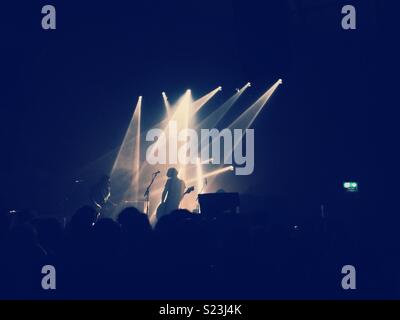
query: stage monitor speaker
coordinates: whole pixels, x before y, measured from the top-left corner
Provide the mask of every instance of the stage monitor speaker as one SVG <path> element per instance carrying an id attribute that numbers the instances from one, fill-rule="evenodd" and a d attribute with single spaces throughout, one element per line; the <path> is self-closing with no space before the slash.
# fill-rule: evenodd
<path id="1" fill-rule="evenodd" d="M 215 218 L 223 214 L 235 214 L 239 212 L 240 206 L 239 193 L 208 193 L 206 194 L 199 194 L 200 213 L 206 217 Z"/>

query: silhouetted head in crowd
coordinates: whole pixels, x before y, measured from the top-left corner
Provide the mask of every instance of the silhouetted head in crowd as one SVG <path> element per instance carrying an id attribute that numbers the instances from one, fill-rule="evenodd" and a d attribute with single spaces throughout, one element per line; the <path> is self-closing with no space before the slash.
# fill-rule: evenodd
<path id="1" fill-rule="evenodd" d="M 141 235 L 145 232 L 151 232 L 151 227 L 149 221 L 146 215 L 138 210 L 137 208 L 133 207 L 129 207 L 122 210 L 117 219 L 121 226 L 123 231 L 131 232 L 135 234 L 137 233 Z"/>
<path id="2" fill-rule="evenodd" d="M 103 218 L 96 222 L 93 227 L 92 238 L 94 242 L 94 246 L 99 249 L 103 253 L 115 253 L 118 249 L 120 244 L 121 238 L 121 229 L 118 223 L 113 220 L 109 218 Z"/>
<path id="3" fill-rule="evenodd" d="M 147 215 L 141 212 L 137 209 L 133 207 L 130 207 L 123 210 L 119 215 L 117 219 L 121 226 L 122 231 L 123 249 L 129 251 L 135 250 L 140 248 L 146 250 L 147 246 L 150 245 L 150 241 L 152 236 L 152 228 L 149 222 Z"/>
<path id="4" fill-rule="evenodd" d="M 168 231 L 174 229 L 178 227 L 183 223 L 187 221 L 190 221 L 194 219 L 194 215 L 189 212 L 188 210 L 184 209 L 176 209 L 171 212 L 171 213 L 164 216 L 160 218 L 156 225 L 156 230 L 159 231 L 163 232 L 164 231 Z"/>
<path id="5" fill-rule="evenodd" d="M 71 235 L 75 236 L 79 236 L 84 234 L 88 232 L 92 227 L 97 220 L 99 213 L 91 206 L 84 206 L 79 209 L 76 212 L 72 217 L 69 223 L 68 227 L 68 231 Z"/>

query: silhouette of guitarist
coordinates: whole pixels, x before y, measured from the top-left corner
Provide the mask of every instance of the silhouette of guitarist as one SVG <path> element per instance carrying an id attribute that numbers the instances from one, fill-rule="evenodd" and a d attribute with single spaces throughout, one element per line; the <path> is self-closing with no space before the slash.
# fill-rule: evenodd
<path id="1" fill-rule="evenodd" d="M 161 199 L 161 203 L 157 211 L 157 217 L 158 219 L 163 216 L 178 208 L 181 200 L 184 194 L 185 188 L 185 183 L 178 178 L 178 171 L 174 168 L 169 168 L 166 175 L 167 175 L 168 179 L 165 184 L 164 190 L 163 190 Z"/>

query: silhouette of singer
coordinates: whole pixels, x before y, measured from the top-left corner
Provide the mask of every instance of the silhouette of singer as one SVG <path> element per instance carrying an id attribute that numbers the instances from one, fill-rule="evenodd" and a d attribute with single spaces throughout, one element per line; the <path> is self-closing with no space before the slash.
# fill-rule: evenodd
<path id="1" fill-rule="evenodd" d="M 181 200 L 184 194 L 185 188 L 185 183 L 178 178 L 178 171 L 174 168 L 169 168 L 166 175 L 167 175 L 168 179 L 165 184 L 161 199 L 161 203 L 157 210 L 157 216 L 158 220 L 162 215 L 163 216 L 178 208 Z"/>

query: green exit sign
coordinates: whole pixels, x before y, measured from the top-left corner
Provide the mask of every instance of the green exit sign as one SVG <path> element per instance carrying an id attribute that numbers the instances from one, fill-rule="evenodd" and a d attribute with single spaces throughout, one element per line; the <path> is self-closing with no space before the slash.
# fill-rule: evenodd
<path id="1" fill-rule="evenodd" d="M 358 183 L 356 182 L 344 182 L 343 184 L 343 188 L 344 188 L 346 192 L 358 192 Z"/>

